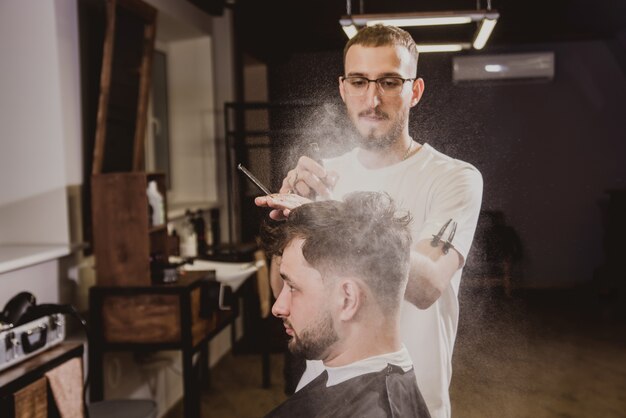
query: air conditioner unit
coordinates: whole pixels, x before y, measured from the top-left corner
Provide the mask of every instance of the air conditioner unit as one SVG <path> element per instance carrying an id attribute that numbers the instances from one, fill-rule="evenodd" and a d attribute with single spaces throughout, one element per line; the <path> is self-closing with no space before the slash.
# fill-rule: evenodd
<path id="1" fill-rule="evenodd" d="M 540 52 L 538 53 L 504 54 L 494 55 L 458 56 L 453 57 L 453 82 L 485 80 L 535 79 L 540 79 L 551 80 L 554 76 L 554 52 Z"/>

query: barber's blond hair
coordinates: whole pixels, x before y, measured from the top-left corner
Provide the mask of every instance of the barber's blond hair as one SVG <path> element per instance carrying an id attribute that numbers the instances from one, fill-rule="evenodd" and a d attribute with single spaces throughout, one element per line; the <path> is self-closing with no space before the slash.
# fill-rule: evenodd
<path id="1" fill-rule="evenodd" d="M 410 34 L 401 28 L 393 26 L 386 26 L 378 23 L 377 25 L 366 27 L 358 31 L 356 35 L 348 41 L 345 46 L 343 54 L 344 62 L 348 51 L 353 45 L 361 45 L 367 47 L 394 46 L 401 46 L 406 48 L 409 52 L 417 65 L 419 55 L 416 43 Z"/>

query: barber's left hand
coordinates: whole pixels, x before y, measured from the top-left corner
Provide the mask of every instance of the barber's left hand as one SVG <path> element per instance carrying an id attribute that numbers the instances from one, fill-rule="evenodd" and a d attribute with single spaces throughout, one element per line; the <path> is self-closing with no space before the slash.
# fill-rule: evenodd
<path id="1" fill-rule="evenodd" d="M 301 156 L 295 168 L 289 171 L 283 181 L 279 193 L 291 193 L 313 199 L 317 196 L 325 200 L 331 198 L 331 193 L 338 179 L 338 174 L 332 170 L 327 170 L 318 162 L 306 156 Z"/>
<path id="2" fill-rule="evenodd" d="M 292 193 L 278 193 L 265 196 L 260 196 L 255 199 L 255 205 L 262 207 L 269 207 L 275 209 L 270 212 L 270 217 L 275 220 L 282 220 L 287 218 L 292 210 L 304 204 L 313 202 L 309 199 Z"/>

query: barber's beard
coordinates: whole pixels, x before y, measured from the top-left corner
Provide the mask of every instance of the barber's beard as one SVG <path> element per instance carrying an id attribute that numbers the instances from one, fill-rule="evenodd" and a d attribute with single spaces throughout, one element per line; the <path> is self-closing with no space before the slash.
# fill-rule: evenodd
<path id="1" fill-rule="evenodd" d="M 329 312 L 322 313 L 319 320 L 305 329 L 299 335 L 294 331 L 294 335 L 287 345 L 289 349 L 295 356 L 302 356 L 309 360 L 317 360 L 321 359 L 325 351 L 338 340 L 338 336 L 334 328 L 332 318 Z"/>
<path id="2" fill-rule="evenodd" d="M 371 129 L 368 133 L 364 135 L 359 131 L 357 130 L 359 140 L 361 147 L 367 150 L 385 150 L 392 146 L 398 139 L 401 135 L 408 119 L 409 109 L 402 109 L 399 113 L 397 118 L 385 133 L 376 133 L 376 129 Z M 372 110 L 359 113 L 359 116 L 366 116 L 370 114 L 389 119 L 389 115 L 377 108 Z"/>

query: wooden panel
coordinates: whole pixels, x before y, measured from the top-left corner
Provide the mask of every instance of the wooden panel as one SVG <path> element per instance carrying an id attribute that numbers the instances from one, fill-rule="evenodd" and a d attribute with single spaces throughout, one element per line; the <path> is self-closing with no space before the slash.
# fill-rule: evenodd
<path id="1" fill-rule="evenodd" d="M 210 319 L 205 319 L 200 317 L 201 288 L 195 288 L 191 294 L 191 306 L 192 328 L 192 344 L 195 346 L 207 335 L 210 330 L 215 328 L 216 324 L 216 315 L 212 315 Z"/>
<path id="2" fill-rule="evenodd" d="M 47 379 L 43 377 L 22 389 L 15 392 L 14 397 L 14 402 L 15 418 L 47 418 Z"/>
<path id="3" fill-rule="evenodd" d="M 83 362 L 82 358 L 74 358 L 69 360 L 57 367 L 45 373 L 48 383 L 49 388 L 48 395 L 49 404 L 54 404 L 62 417 L 82 418 L 84 409 L 83 394 Z"/>
<path id="4" fill-rule="evenodd" d="M 134 144 L 133 171 L 139 171 L 144 169 L 144 155 L 145 133 L 147 122 L 148 102 L 150 91 L 152 72 L 152 65 L 156 32 L 156 11 L 149 22 L 144 28 L 143 53 L 140 70 L 139 98 L 138 103 Z"/>
<path id="5" fill-rule="evenodd" d="M 151 284 L 150 269 L 150 248 L 148 219 L 149 211 L 146 193 L 147 182 L 145 173 L 112 173 L 92 176 L 92 198 L 94 251 L 96 258 L 97 284 L 103 286 L 147 286 Z"/>
<path id="6" fill-rule="evenodd" d="M 103 52 L 100 86 L 100 91 L 97 115 L 96 132 L 92 170 L 93 174 L 98 174 L 102 172 L 102 167 L 104 158 L 104 154 L 106 127 L 106 122 L 108 115 L 109 92 L 111 81 L 111 65 L 113 57 L 113 45 L 115 29 L 115 2 L 109 2 L 107 5 L 107 24 Z"/>
<path id="7" fill-rule="evenodd" d="M 155 35 L 156 9 L 140 0 L 107 0 L 107 24 L 103 52 L 94 154 L 93 163 L 93 174 L 122 171 L 139 171 L 143 169 L 143 146 L 147 116 L 147 109 Z"/>
<path id="8" fill-rule="evenodd" d="M 103 302 L 102 315 L 104 337 L 107 342 L 114 343 L 150 343 L 179 342 L 181 338 L 180 325 L 180 297 L 176 295 L 158 295 L 106 296 Z"/>

